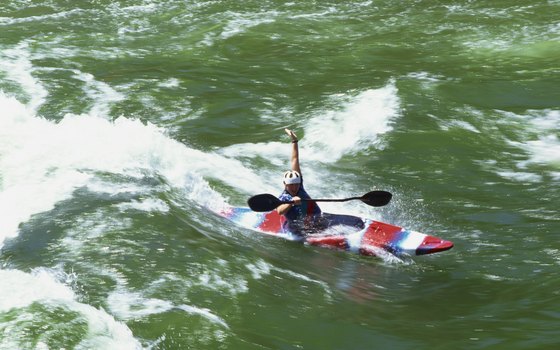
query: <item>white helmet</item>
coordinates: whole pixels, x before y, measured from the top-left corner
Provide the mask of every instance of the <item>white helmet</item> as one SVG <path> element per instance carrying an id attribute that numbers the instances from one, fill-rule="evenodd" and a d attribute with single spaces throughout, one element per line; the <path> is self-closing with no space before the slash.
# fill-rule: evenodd
<path id="1" fill-rule="evenodd" d="M 285 185 L 292 184 L 300 184 L 301 182 L 301 175 L 296 171 L 292 171 L 294 170 L 285 172 L 283 179 L 283 181 Z"/>

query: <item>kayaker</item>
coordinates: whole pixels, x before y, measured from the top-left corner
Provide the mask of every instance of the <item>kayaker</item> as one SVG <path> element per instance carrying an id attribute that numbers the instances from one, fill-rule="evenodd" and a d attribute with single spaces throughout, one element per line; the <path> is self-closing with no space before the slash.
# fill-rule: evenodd
<path id="1" fill-rule="evenodd" d="M 316 202 L 308 201 L 301 201 L 302 198 L 307 199 L 311 198 L 305 190 L 303 185 L 303 181 L 299 159 L 298 139 L 293 130 L 285 129 L 285 131 L 291 139 L 292 146 L 291 161 L 291 170 L 286 172 L 283 178 L 284 190 L 278 198 L 283 201 L 293 201 L 293 203 L 283 204 L 276 208 L 278 213 L 285 216 L 287 220 L 284 225 L 285 229 L 297 234 L 304 234 L 314 230 L 321 217 L 321 210 Z"/>

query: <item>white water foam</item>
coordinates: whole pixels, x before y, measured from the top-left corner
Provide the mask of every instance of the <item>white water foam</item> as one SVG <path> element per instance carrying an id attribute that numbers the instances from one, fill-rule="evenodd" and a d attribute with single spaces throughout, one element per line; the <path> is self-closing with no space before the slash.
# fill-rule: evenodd
<path id="1" fill-rule="evenodd" d="M 262 24 L 273 23 L 280 14 L 278 11 L 273 11 L 254 13 L 241 13 L 230 11 L 226 11 L 220 15 L 224 17 L 222 21 L 226 23 L 223 29 L 220 33 L 207 33 L 202 43 L 207 46 L 213 46 L 217 39 L 224 40 L 243 33 L 250 29 Z"/>
<path id="2" fill-rule="evenodd" d="M 145 298 L 139 293 L 135 293 L 127 291 L 118 290 L 111 293 L 108 298 L 107 301 L 110 306 L 111 312 L 116 315 L 121 319 L 128 320 L 141 318 L 150 315 L 165 312 L 170 310 L 174 307 L 172 303 L 168 301 L 154 298 Z"/>
<path id="3" fill-rule="evenodd" d="M 534 127 L 540 135 L 537 140 L 531 140 L 525 142 L 532 156 L 529 160 L 530 163 L 549 164 L 554 166 L 560 170 L 560 143 L 558 131 L 560 130 L 560 110 L 545 110 L 543 111 L 530 111 L 531 114 L 536 114 L 536 116 L 531 122 Z"/>
<path id="4" fill-rule="evenodd" d="M 326 111 L 312 118 L 305 128 L 305 143 L 310 145 L 312 157 L 316 161 L 336 162 L 346 155 L 353 154 L 372 148 L 382 148 L 380 136 L 393 130 L 391 124 L 399 115 L 400 105 L 396 85 L 392 82 L 383 88 L 366 90 L 354 96 L 342 96 L 341 109 Z"/>
<path id="5" fill-rule="evenodd" d="M 124 320 L 138 319 L 150 315 L 166 312 L 174 308 L 173 304 L 168 301 L 155 298 L 145 298 L 139 293 L 135 293 L 128 291 L 118 290 L 113 292 L 108 296 L 107 301 L 110 307 L 111 313 Z"/>
<path id="6" fill-rule="evenodd" d="M 4 49 L 0 51 L 0 61 L 2 64 L 0 67 L 5 73 L 7 78 L 20 86 L 29 101 L 25 109 L 32 111 L 36 111 L 45 100 L 48 95 L 47 90 L 32 76 L 33 68 L 31 61 L 31 55 L 28 48 L 29 44 L 26 40 L 13 47 L 14 48 Z M 7 104 L 6 109 L 2 108 L 2 113 L 12 113 L 12 108 L 20 109 L 20 107 L 12 104 Z"/>
<path id="7" fill-rule="evenodd" d="M 544 135 L 537 140 L 527 141 L 526 144 L 528 148 L 532 155 L 528 162 L 532 163 L 545 164 L 550 164 L 560 168 L 560 141 L 557 135 Z"/>
<path id="8" fill-rule="evenodd" d="M 450 129 L 458 128 L 473 132 L 474 133 L 481 133 L 481 131 L 471 124 L 465 121 L 459 120 L 454 120 L 447 122 L 443 122 L 440 126 L 441 129 L 447 131 L 452 130 Z"/>
<path id="9" fill-rule="evenodd" d="M 160 199 L 149 198 L 141 200 L 133 200 L 129 202 L 125 203 L 121 203 L 116 206 L 122 211 L 126 211 L 131 209 L 134 210 L 144 211 L 145 212 L 150 213 L 154 212 L 165 213 L 169 212 L 170 209 L 167 203 Z"/>
<path id="10" fill-rule="evenodd" d="M 133 225 L 133 221 L 130 217 L 118 218 L 112 216 L 110 211 L 105 208 L 100 208 L 94 212 L 81 215 L 73 218 L 72 223 L 72 227 L 65 229 L 65 235 L 61 242 L 67 248 L 66 250 L 69 255 L 68 259 L 79 259 L 82 249 L 90 244 L 98 240 L 109 232 L 113 232 L 117 230 L 125 230 L 130 229 Z M 124 247 L 112 246 L 106 246 L 102 248 L 105 252 L 118 250 L 119 252 L 123 252 Z M 91 270 L 97 270 L 93 266 Z"/>
<path id="11" fill-rule="evenodd" d="M 274 22 L 280 13 L 276 11 L 268 11 L 270 12 L 250 13 L 240 13 L 228 12 L 229 21 L 220 35 L 220 39 L 226 39 L 236 35 L 244 32 L 251 28 L 255 27 L 262 24 L 270 23 Z"/>
<path id="12" fill-rule="evenodd" d="M 215 315 L 209 310 L 205 308 L 201 308 L 195 307 L 188 305 L 183 304 L 176 307 L 188 313 L 192 314 L 196 314 L 205 317 L 205 318 L 226 328 L 229 328 L 224 320 L 219 317 Z"/>
<path id="13" fill-rule="evenodd" d="M 332 296 L 332 292 L 328 284 L 322 281 L 314 279 L 299 273 L 290 270 L 279 268 L 264 261 L 261 259 L 254 263 L 246 264 L 246 268 L 251 272 L 253 278 L 257 280 L 269 275 L 274 271 L 302 281 L 306 283 L 311 283 L 319 285 L 324 291 L 325 298 L 330 299 Z"/>
<path id="14" fill-rule="evenodd" d="M 520 182 L 533 183 L 538 183 L 542 181 L 543 177 L 540 175 L 527 172 L 515 171 L 498 171 L 497 174 L 505 178 L 512 179 Z"/>
<path id="15" fill-rule="evenodd" d="M 522 182 L 531 182 L 535 183 L 543 181 L 543 173 L 541 170 L 537 173 L 531 171 L 533 165 L 539 165 L 551 169 L 546 172 L 552 179 L 557 180 L 560 178 L 560 140 L 558 136 L 558 130 L 560 130 L 560 110 L 529 110 L 523 115 L 519 115 L 509 112 L 503 112 L 504 117 L 518 123 L 526 125 L 518 140 L 508 140 L 509 144 L 519 148 L 528 153 L 528 158 L 522 161 L 518 161 L 515 169 L 502 170 L 498 172 L 500 176 Z"/>
<path id="16" fill-rule="evenodd" d="M 104 349 L 138 349 L 142 346 L 133 336 L 129 328 L 122 323 L 117 321 L 103 310 L 78 302 L 72 289 L 58 281 L 55 276 L 55 272 L 44 269 L 37 269 L 30 273 L 14 270 L 0 270 L 0 312 L 4 313 L 14 309 L 19 309 L 17 318 L 0 326 L 0 335 L 5 332 L 12 332 L 18 327 L 18 323 L 32 316 L 31 311 L 27 313 L 24 309 L 35 303 L 62 308 L 67 311 L 77 313 L 78 317 L 86 321 L 87 331 L 83 340 L 77 345 L 75 349 L 89 349 L 93 348 Z M 0 348 L 20 348 L 21 344 L 7 333 L 0 337 Z"/>
<path id="17" fill-rule="evenodd" d="M 56 19 L 67 19 L 72 16 L 81 14 L 85 11 L 81 9 L 75 9 L 63 12 L 44 15 L 24 17 L 19 18 L 7 17 L 0 17 L 0 26 L 7 25 L 5 26 L 16 24 L 26 23 L 33 22 L 41 22 Z"/>
<path id="18" fill-rule="evenodd" d="M 150 315 L 168 312 L 175 310 L 181 310 L 191 314 L 198 315 L 203 317 L 212 323 L 228 329 L 230 328 L 225 321 L 210 310 L 209 309 L 185 304 L 175 305 L 169 301 L 156 298 L 152 298 L 144 296 L 145 293 L 150 293 L 154 290 L 159 290 L 166 282 L 173 281 L 176 288 L 178 287 L 175 283 L 179 282 L 183 284 L 183 289 L 187 290 L 194 285 L 201 286 L 214 290 L 225 291 L 231 295 L 235 295 L 239 293 L 246 293 L 248 289 L 245 281 L 233 280 L 225 281 L 220 276 L 220 272 L 213 271 L 209 272 L 203 272 L 199 277 L 199 281 L 192 282 L 184 280 L 168 274 L 157 280 L 145 292 L 136 292 L 128 290 L 126 280 L 113 272 L 108 272 L 117 283 L 117 288 L 108 296 L 107 301 L 111 313 L 123 320 L 136 320 Z"/>

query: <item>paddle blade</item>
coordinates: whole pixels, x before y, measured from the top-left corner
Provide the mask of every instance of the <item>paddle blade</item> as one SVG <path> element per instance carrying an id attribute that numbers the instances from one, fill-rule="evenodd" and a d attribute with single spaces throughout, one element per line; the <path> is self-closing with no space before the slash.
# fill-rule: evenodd
<path id="1" fill-rule="evenodd" d="M 361 201 L 368 205 L 378 207 L 387 205 L 390 201 L 392 197 L 392 195 L 390 192 L 377 190 L 378 191 L 372 191 L 367 193 L 361 197 L 360 198 Z"/>
<path id="2" fill-rule="evenodd" d="M 259 194 L 249 198 L 247 202 L 251 210 L 258 212 L 265 212 L 272 211 L 282 203 L 278 198 L 273 195 L 269 194 Z"/>

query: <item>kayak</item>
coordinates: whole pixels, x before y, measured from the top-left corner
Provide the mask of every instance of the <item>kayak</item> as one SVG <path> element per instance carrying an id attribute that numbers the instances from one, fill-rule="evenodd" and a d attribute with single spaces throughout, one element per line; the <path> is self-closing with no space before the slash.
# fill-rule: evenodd
<path id="1" fill-rule="evenodd" d="M 453 243 L 443 239 L 393 225 L 370 219 L 347 215 L 323 213 L 329 224 L 324 230 L 305 236 L 295 234 L 284 229 L 285 217 L 274 210 L 269 212 L 256 212 L 246 207 L 230 207 L 218 213 L 220 215 L 243 227 L 289 240 L 300 241 L 310 245 L 352 252 L 367 256 L 378 256 L 386 251 L 396 256 L 409 255 L 422 255 L 431 254 L 448 250 L 453 247 Z"/>

